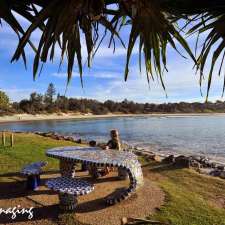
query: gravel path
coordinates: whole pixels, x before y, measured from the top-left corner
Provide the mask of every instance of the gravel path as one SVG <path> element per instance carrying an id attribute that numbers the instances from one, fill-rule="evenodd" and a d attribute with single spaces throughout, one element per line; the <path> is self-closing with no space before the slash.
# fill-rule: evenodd
<path id="1" fill-rule="evenodd" d="M 164 203 L 164 194 L 162 190 L 151 183 L 149 179 L 145 179 L 145 183 L 143 187 L 138 190 L 138 192 L 129 199 L 114 206 L 108 207 L 104 204 L 104 198 L 108 195 L 115 191 L 118 191 L 128 186 L 128 182 L 118 180 L 116 176 L 116 172 L 112 172 L 106 177 L 99 179 L 95 185 L 95 190 L 90 194 L 79 197 L 79 204 L 76 213 L 76 217 L 78 220 L 87 224 L 96 225 L 120 225 L 121 217 L 144 217 L 152 213 Z M 33 220 L 28 220 L 27 215 L 19 216 L 13 221 L 8 217 L 10 216 L 0 215 L 0 224 L 35 225 L 37 224 L 44 225 L 56 224 L 58 213 L 58 206 L 57 208 L 58 199 L 57 195 L 43 186 L 38 191 L 27 193 L 24 190 L 23 183 L 16 181 L 17 177 L 10 176 L 11 182 L 1 182 L 0 187 L 0 208 L 5 208 L 19 205 L 26 208 L 34 207 L 34 216 Z M 42 181 L 45 182 L 50 177 L 58 176 L 58 174 L 42 175 Z M 87 174 L 78 172 L 77 174 L 80 178 L 88 179 Z"/>

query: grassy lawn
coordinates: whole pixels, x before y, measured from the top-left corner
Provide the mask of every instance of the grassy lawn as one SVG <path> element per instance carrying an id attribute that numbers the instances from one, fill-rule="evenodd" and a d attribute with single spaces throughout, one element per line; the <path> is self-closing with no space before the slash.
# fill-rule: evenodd
<path id="1" fill-rule="evenodd" d="M 158 210 L 156 214 L 150 218 L 153 219 L 174 225 L 225 225 L 225 180 L 201 175 L 194 171 L 187 169 L 176 169 L 170 166 L 157 167 L 156 162 L 150 162 L 148 166 L 143 169 L 147 172 L 147 176 L 164 190 L 166 194 L 166 204 Z"/>
<path id="2" fill-rule="evenodd" d="M 162 188 L 166 194 L 166 203 L 152 216 L 150 218 L 155 220 L 164 222 L 173 225 L 225 225 L 225 180 L 200 175 L 192 170 L 182 169 L 178 169 L 167 166 L 163 166 L 158 163 L 150 161 L 146 161 L 141 157 L 145 177 Z M 58 141 L 31 134 L 15 134 L 15 147 L 4 147 L 0 146 L 0 173 L 1 175 L 20 171 L 23 166 L 28 163 L 41 160 L 48 160 L 48 165 L 46 170 L 53 170 L 58 169 L 58 161 L 45 156 L 46 149 L 58 146 L 76 145 L 74 143 L 66 141 Z M 0 180 L 7 179 L 3 175 Z"/>
<path id="3" fill-rule="evenodd" d="M 32 134 L 15 134 L 15 141 L 14 147 L 10 147 L 9 140 L 8 138 L 7 143 L 8 146 L 4 147 L 0 144 L 0 174 L 15 172 L 20 171 L 23 166 L 29 163 L 37 161 L 44 160 L 48 161 L 48 165 L 44 168 L 47 170 L 52 170 L 58 168 L 58 160 L 53 159 L 45 156 L 45 151 L 50 148 L 62 146 L 76 145 L 77 144 L 67 141 L 62 141 L 54 140 L 50 138 L 47 138 Z"/>

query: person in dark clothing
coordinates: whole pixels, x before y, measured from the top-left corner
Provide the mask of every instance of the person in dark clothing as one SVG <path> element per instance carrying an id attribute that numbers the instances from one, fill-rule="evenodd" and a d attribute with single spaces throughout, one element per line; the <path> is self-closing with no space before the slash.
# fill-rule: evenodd
<path id="1" fill-rule="evenodd" d="M 103 149 L 105 150 L 110 149 L 121 150 L 121 146 L 119 136 L 119 132 L 116 130 L 111 130 L 110 133 L 111 138 Z M 96 179 L 103 176 L 107 175 L 111 170 L 109 167 L 100 168 L 96 166 L 91 166 L 89 169 L 89 173 L 92 177 Z"/>
<path id="2" fill-rule="evenodd" d="M 110 149 L 121 150 L 121 145 L 119 137 L 119 132 L 116 130 L 111 130 L 110 134 L 111 138 L 111 140 L 109 140 L 106 146 L 106 149 Z"/>

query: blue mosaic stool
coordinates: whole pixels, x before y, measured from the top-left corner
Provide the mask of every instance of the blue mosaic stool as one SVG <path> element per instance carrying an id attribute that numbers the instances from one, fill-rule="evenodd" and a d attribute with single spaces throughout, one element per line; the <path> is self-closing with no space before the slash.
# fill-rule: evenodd
<path id="1" fill-rule="evenodd" d="M 40 177 L 41 172 L 42 174 L 42 166 L 43 168 L 46 164 L 47 166 L 47 162 L 37 162 L 30 164 L 24 167 L 21 172 L 24 176 L 27 176 L 27 184 L 26 186 L 27 190 L 33 190 L 37 189 L 38 185 L 39 187 L 41 182 Z"/>
<path id="2" fill-rule="evenodd" d="M 86 181 L 73 178 L 65 177 L 57 177 L 59 178 L 54 178 L 47 181 L 46 184 L 47 187 L 58 193 L 59 199 L 59 208 L 64 211 L 74 211 L 77 205 L 77 197 L 82 195 L 86 195 L 94 190 L 94 186 L 88 182 Z"/>
<path id="3" fill-rule="evenodd" d="M 27 190 L 36 190 L 37 188 L 40 184 L 39 185 L 40 176 L 38 175 L 30 175 L 28 176 L 27 177 L 27 184 L 26 186 Z"/>

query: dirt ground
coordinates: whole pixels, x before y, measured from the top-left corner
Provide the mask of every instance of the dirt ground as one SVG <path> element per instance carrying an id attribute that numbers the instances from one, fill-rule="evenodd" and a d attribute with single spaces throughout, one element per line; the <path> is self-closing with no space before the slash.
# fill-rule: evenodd
<path id="1" fill-rule="evenodd" d="M 101 178 L 96 181 L 92 180 L 85 172 L 77 172 L 77 176 L 82 179 L 86 179 L 95 184 L 95 190 L 89 194 L 78 198 L 79 202 L 76 211 L 76 216 L 77 220 L 86 224 L 99 225 L 117 225 L 121 224 L 121 217 L 144 217 L 152 213 L 163 204 L 165 195 L 162 190 L 151 183 L 149 179 L 145 179 L 145 183 L 143 187 L 138 190 L 131 198 L 116 205 L 112 206 L 106 206 L 104 201 L 105 197 L 128 186 L 128 181 L 122 181 L 118 180 L 116 172 L 111 172 L 108 176 Z M 0 208 L 5 209 L 9 207 L 16 206 L 22 208 L 27 208 L 34 207 L 33 212 L 34 216 L 32 220 L 28 220 L 28 214 L 18 215 L 13 221 L 10 217 L 11 215 L 0 214 L 0 224 L 36 225 L 37 224 L 43 225 L 58 224 L 59 222 L 58 217 L 60 214 L 58 207 L 58 195 L 45 187 L 44 184 L 46 180 L 52 177 L 59 176 L 58 172 L 49 172 L 42 175 L 42 186 L 36 191 L 27 192 L 25 189 L 25 184 L 24 179 L 21 179 L 18 174 L 13 174 L 3 175 L 8 178 L 8 181 L 0 183 Z"/>

